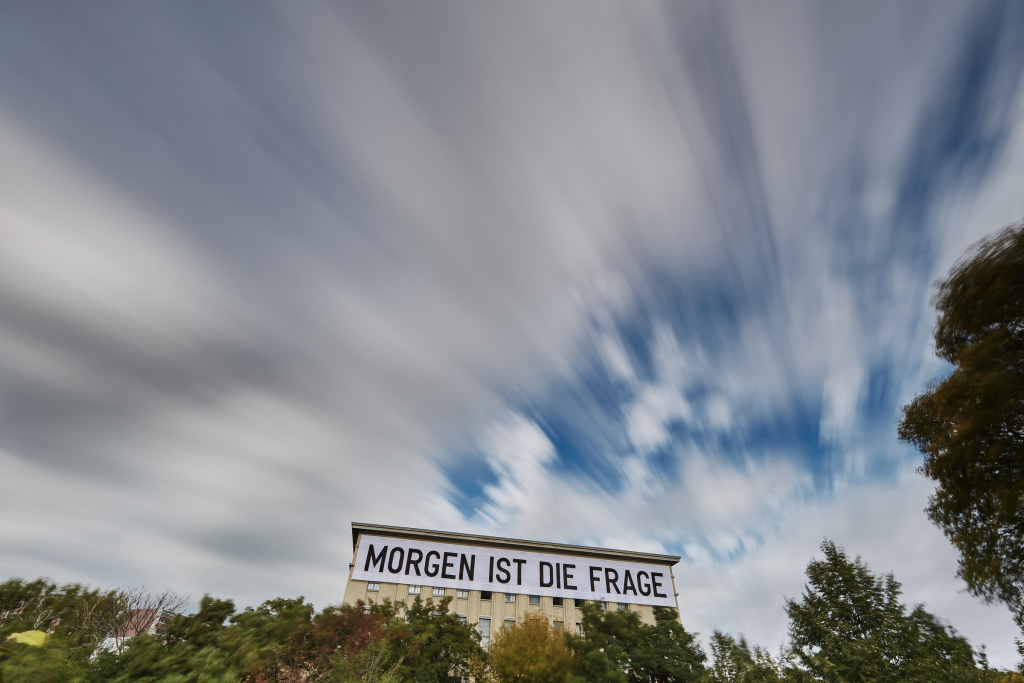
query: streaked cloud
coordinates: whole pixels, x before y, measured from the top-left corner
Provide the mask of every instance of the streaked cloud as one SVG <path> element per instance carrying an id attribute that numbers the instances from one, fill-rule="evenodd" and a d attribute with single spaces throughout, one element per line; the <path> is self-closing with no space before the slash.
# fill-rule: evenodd
<path id="1" fill-rule="evenodd" d="M 0 472 L 0 507 L 9 518 L 32 508 L 32 518 L 0 530 L 0 570 L 113 585 L 162 584 L 249 601 L 301 593 L 321 604 L 340 599 L 349 557 L 348 522 L 373 521 L 680 553 L 676 582 L 687 627 L 731 629 L 774 648 L 786 635 L 781 596 L 799 593 L 803 568 L 825 536 L 903 580 L 908 599 L 925 602 L 1005 666 L 1015 662 L 1010 615 L 959 593 L 952 549 L 923 516 L 928 483 L 912 472 L 918 456 L 894 439 L 897 408 L 943 368 L 929 351 L 930 287 L 972 241 L 1024 215 L 1024 127 L 1021 116 L 1022 10 L 1012 3 L 814 5 L 714 3 L 331 4 L 312 1 L 233 8 L 105 2 L 55 12 L 37 3 L 0 9 Z"/>

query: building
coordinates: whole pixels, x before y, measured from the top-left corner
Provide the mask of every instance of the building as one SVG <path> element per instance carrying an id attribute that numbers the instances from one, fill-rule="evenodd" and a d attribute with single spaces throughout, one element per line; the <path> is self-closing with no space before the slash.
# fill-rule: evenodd
<path id="1" fill-rule="evenodd" d="M 167 621 L 177 615 L 169 610 L 157 608 L 158 609 L 141 609 L 129 610 L 122 621 L 99 645 L 96 652 L 107 650 L 120 653 L 133 638 L 143 633 L 159 638 L 163 636 Z"/>
<path id="2" fill-rule="evenodd" d="M 645 623 L 654 623 L 654 606 L 665 606 L 679 612 L 672 568 L 681 558 L 676 556 L 367 524 L 352 523 L 353 556 L 343 602 L 350 604 L 380 602 L 386 599 L 410 606 L 418 595 L 422 599 L 453 597 L 450 609 L 470 624 L 477 624 L 486 644 L 493 629 L 533 616 L 547 618 L 555 628 L 579 629 L 582 619 L 581 606 L 587 601 L 599 603 L 604 609 L 633 610 Z"/>

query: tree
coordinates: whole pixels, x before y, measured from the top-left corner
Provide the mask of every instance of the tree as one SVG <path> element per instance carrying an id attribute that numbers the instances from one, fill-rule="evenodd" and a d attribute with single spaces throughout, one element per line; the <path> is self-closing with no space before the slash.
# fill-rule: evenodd
<path id="1" fill-rule="evenodd" d="M 411 680 L 424 683 L 440 683 L 462 678 L 464 673 L 477 667 L 477 663 L 485 659 L 485 654 L 480 644 L 481 637 L 478 631 L 461 620 L 457 614 L 449 611 L 452 598 L 448 596 L 440 599 L 436 604 L 432 599 L 423 601 L 417 596 L 413 604 L 405 611 L 404 619 L 393 619 L 388 625 L 386 635 L 387 642 L 393 655 L 401 660 L 400 673 L 403 680 Z"/>
<path id="2" fill-rule="evenodd" d="M 107 636 L 103 646 L 112 650 L 117 654 L 121 654 L 133 638 L 149 629 L 152 624 L 180 612 L 188 603 L 188 596 L 178 596 L 174 591 L 167 589 L 159 593 L 148 592 L 144 586 L 114 592 L 95 612 L 94 619 Z"/>
<path id="3" fill-rule="evenodd" d="M 903 409 L 899 427 L 899 438 L 914 444 L 924 455 L 923 472 L 938 485 L 926 511 L 959 551 L 959 574 L 974 594 L 989 600 L 1001 600 L 1013 610 L 1018 626 L 1024 629 L 1024 402 L 1024 223 L 1009 227 L 973 247 L 938 286 L 933 302 L 940 314 L 934 332 L 937 355 L 955 366 L 946 380 L 932 384 Z"/>
<path id="4" fill-rule="evenodd" d="M 966 641 L 918 606 L 909 616 L 899 601 L 900 585 L 891 573 L 876 578 L 859 558 L 851 561 L 842 549 L 827 541 L 820 546 L 826 558 L 811 561 L 805 571 L 809 580 L 801 601 L 789 600 L 785 607 L 790 620 L 791 647 L 801 666 L 816 681 L 855 683 L 873 681 L 977 681 L 981 672 L 975 665 L 972 650 Z"/>
<path id="5" fill-rule="evenodd" d="M 596 603 L 590 602 L 582 606 L 582 635 L 567 634 L 567 642 L 577 658 L 577 670 L 571 679 L 580 683 L 625 683 L 630 679 L 627 673 L 631 655 L 643 641 L 642 626 L 638 613 L 627 611 L 603 611 Z"/>
<path id="6" fill-rule="evenodd" d="M 706 657 L 696 640 L 696 634 L 688 633 L 680 622 L 677 611 L 670 608 L 654 607 L 655 624 L 642 627 L 640 644 L 632 654 L 630 664 L 631 678 L 638 683 L 677 683 L 698 681 L 703 674 Z"/>
<path id="7" fill-rule="evenodd" d="M 310 667 L 311 656 L 316 648 L 312 635 L 315 610 L 311 604 L 305 602 L 303 595 L 293 599 L 283 598 L 268 600 L 255 609 L 249 608 L 229 618 L 234 629 L 229 629 L 231 638 L 235 641 L 243 640 L 251 642 L 257 654 L 257 660 L 254 664 L 254 674 L 267 680 L 315 680 L 320 671 L 317 667 Z"/>
<path id="8" fill-rule="evenodd" d="M 528 618 L 497 631 L 489 648 L 489 661 L 494 680 L 498 683 L 565 683 L 573 667 L 572 654 L 565 642 L 564 634 L 551 628 L 547 620 L 542 618 Z"/>
<path id="9" fill-rule="evenodd" d="M 59 585 L 46 579 L 40 579 L 30 582 L 15 578 L 0 584 L 0 641 L 13 632 L 42 629 L 58 637 L 69 658 L 86 660 L 112 629 L 107 619 L 113 605 L 117 602 L 120 592 L 90 589 L 80 584 Z"/>
<path id="10" fill-rule="evenodd" d="M 780 674 L 781 664 L 774 661 L 766 650 L 755 645 L 753 654 L 743 637 L 738 641 L 728 634 L 715 630 L 710 641 L 710 645 L 714 661 L 708 677 L 713 683 L 776 683 L 783 680 Z"/>
<path id="11" fill-rule="evenodd" d="M 679 622 L 676 610 L 655 608 L 656 625 L 644 624 L 636 612 L 622 610 L 604 611 L 594 602 L 583 606 L 582 635 L 567 634 L 567 643 L 576 656 L 577 668 L 571 680 L 590 683 L 602 682 L 615 683 L 670 683 L 699 680 L 704 671 L 703 664 L 706 657 L 697 644 L 694 634 L 688 633 Z"/>
<path id="12" fill-rule="evenodd" d="M 193 615 L 180 615 L 173 618 L 167 623 L 165 634 L 165 642 L 169 650 L 178 643 L 189 643 L 200 648 L 214 645 L 224 632 L 226 622 L 235 612 L 234 602 L 230 600 L 220 600 L 213 598 L 207 594 L 201 599 L 199 611 Z"/>

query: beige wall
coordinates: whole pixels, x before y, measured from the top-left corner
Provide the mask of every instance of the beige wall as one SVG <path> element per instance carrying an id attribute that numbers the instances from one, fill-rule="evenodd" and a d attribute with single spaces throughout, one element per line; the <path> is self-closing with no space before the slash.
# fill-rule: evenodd
<path id="1" fill-rule="evenodd" d="M 490 616 L 492 632 L 502 625 L 506 618 L 522 619 L 532 615 L 541 616 L 552 622 L 562 622 L 563 628 L 575 630 L 577 624 L 582 621 L 582 613 L 569 598 L 563 599 L 563 606 L 554 606 L 552 597 L 540 596 L 540 605 L 529 605 L 529 595 L 517 594 L 514 602 L 506 602 L 505 594 L 494 592 L 491 600 L 482 600 L 480 590 L 470 590 L 467 598 L 456 598 L 456 589 L 446 588 L 444 594 L 453 598 L 448 611 L 466 615 L 468 623 L 475 625 L 479 623 L 479 616 Z M 417 596 L 409 595 L 409 585 L 381 582 L 378 591 L 367 591 L 367 581 L 351 579 L 353 565 L 349 566 L 349 575 L 344 597 L 344 603 L 354 604 L 358 601 L 379 603 L 387 599 L 402 605 L 411 606 Z M 655 623 L 653 607 L 649 605 L 628 604 L 627 610 L 638 613 L 644 623 Z M 420 598 L 424 601 L 431 599 L 440 600 L 441 596 L 433 596 L 433 586 L 423 585 L 420 590 Z M 618 609 L 618 604 L 609 602 L 607 606 L 608 611 Z M 672 578 L 671 587 L 675 593 L 674 581 L 670 565 L 667 570 Z M 358 545 L 352 553 L 356 557 Z M 424 577 L 424 582 L 431 579 Z"/>

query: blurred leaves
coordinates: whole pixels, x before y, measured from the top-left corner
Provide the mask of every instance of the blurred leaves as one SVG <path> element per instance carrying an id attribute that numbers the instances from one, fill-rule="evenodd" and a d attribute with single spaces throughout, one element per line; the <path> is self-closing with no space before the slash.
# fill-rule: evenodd
<path id="1" fill-rule="evenodd" d="M 805 595 L 784 605 L 790 619 L 791 645 L 774 658 L 764 649 L 716 630 L 710 638 L 711 663 L 693 633 L 684 628 L 675 609 L 654 608 L 655 624 L 645 623 L 636 610 L 604 610 L 596 602 L 583 605 L 579 633 L 558 631 L 537 613 L 493 634 L 489 651 L 482 648 L 480 633 L 451 610 L 451 597 L 427 601 L 330 606 L 319 612 L 302 598 L 276 598 L 237 613 L 232 601 L 203 596 L 196 613 L 170 618 L 163 633 L 142 631 L 119 649 L 102 646 L 105 633 L 91 635 L 92 648 L 82 646 L 81 618 L 101 593 L 78 586 L 12 579 L 0 585 L 0 625 L 7 637 L 0 641 L 0 683 L 434 683 L 471 681 L 488 683 L 858 683 L 898 681 L 940 683 L 1023 683 L 1019 675 L 989 669 L 983 649 L 976 653 L 963 637 L 919 606 L 909 611 L 899 601 L 900 585 L 892 575 L 874 576 L 860 559 L 850 560 L 842 549 L 827 541 L 822 547 L 826 558 L 809 562 Z M 46 630 L 18 630 L 17 625 L 43 620 Z"/>
<path id="2" fill-rule="evenodd" d="M 1024 412 L 1024 223 L 1009 227 L 976 245 L 938 286 L 934 301 L 940 316 L 934 331 L 937 354 L 955 366 L 947 379 L 936 382 L 904 408 L 899 427 L 899 437 L 915 445 L 925 456 L 922 471 L 938 484 L 926 512 L 959 551 L 959 574 L 974 594 L 1006 603 L 1013 611 L 1019 627 L 1024 627 Z"/>

